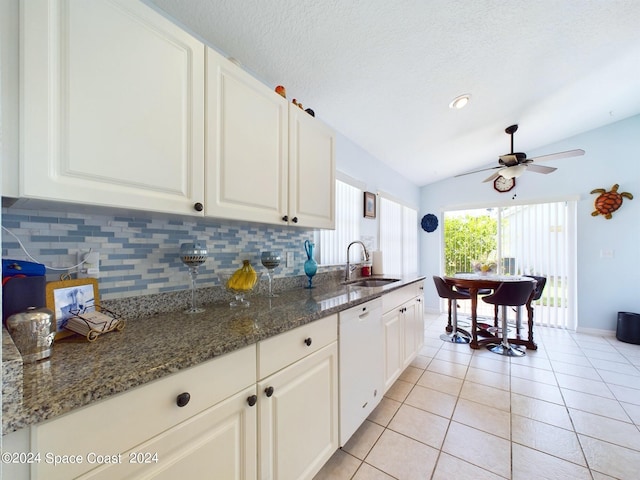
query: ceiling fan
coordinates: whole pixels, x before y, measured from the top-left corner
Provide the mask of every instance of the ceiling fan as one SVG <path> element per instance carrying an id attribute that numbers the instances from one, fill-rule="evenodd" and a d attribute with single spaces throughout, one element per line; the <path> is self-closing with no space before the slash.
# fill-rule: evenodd
<path id="1" fill-rule="evenodd" d="M 514 143 L 513 138 L 514 134 L 518 129 L 518 125 L 511 125 L 505 129 L 505 132 L 511 136 L 511 153 L 499 156 L 498 166 L 472 171 L 457 175 L 455 177 L 491 170 L 498 170 L 482 182 L 491 182 L 500 176 L 507 178 L 513 178 L 518 177 L 527 170 L 545 174 L 551 173 L 558 168 L 534 164 L 533 162 L 539 162 L 584 155 L 585 151 L 581 149 L 578 149 L 540 156 L 532 158 L 527 158 L 526 154 L 522 152 L 515 152 L 513 147 Z"/>

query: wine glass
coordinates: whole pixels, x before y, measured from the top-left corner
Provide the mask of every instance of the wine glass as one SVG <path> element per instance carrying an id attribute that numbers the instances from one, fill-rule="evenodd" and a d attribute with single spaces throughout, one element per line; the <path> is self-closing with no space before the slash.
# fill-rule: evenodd
<path id="1" fill-rule="evenodd" d="M 185 243 L 180 246 L 180 260 L 189 267 L 189 271 L 191 279 L 191 307 L 184 312 L 190 314 L 203 312 L 206 309 L 196 307 L 195 293 L 196 287 L 196 280 L 198 272 L 198 267 L 206 261 L 208 253 L 206 246 L 198 242 L 192 243 Z"/>
<path id="2" fill-rule="evenodd" d="M 268 273 L 267 272 L 268 277 L 269 285 L 268 297 L 277 297 L 278 295 L 273 293 L 272 287 L 273 273 L 274 269 L 278 267 L 280 263 L 281 258 L 278 252 L 268 251 L 264 251 L 261 255 L 261 262 L 263 266 L 267 269 Z"/>

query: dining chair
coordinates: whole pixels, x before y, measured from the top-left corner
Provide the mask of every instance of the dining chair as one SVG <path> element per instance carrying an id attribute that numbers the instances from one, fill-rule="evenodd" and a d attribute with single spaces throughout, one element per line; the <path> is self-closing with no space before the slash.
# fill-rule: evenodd
<path id="1" fill-rule="evenodd" d="M 439 296 L 444 299 L 448 299 L 448 313 L 450 322 L 452 326 L 452 331 L 448 334 L 439 335 L 441 340 L 454 343 L 465 344 L 470 343 L 471 337 L 467 332 L 457 327 L 457 300 L 469 300 L 470 296 L 455 290 L 449 285 L 440 276 L 432 276 Z"/>
<path id="2" fill-rule="evenodd" d="M 528 309 L 528 313 L 530 317 L 531 321 L 533 321 L 533 303 L 541 298 L 544 289 L 546 285 L 547 277 L 541 276 L 527 275 L 523 275 L 526 277 L 532 278 L 536 280 L 536 283 L 534 291 L 531 302 L 527 307 Z M 517 325 L 518 331 L 519 333 L 519 325 Z"/>
<path id="3" fill-rule="evenodd" d="M 500 344 L 490 344 L 486 347 L 494 353 L 509 356 L 524 356 L 525 352 L 509 344 L 508 340 L 507 317 L 507 306 L 516 307 L 516 324 L 520 324 L 521 307 L 527 303 L 533 292 L 535 283 L 529 280 L 525 281 L 503 282 L 496 290 L 494 294 L 481 298 L 484 302 L 501 307 L 502 325 L 502 338 Z"/>

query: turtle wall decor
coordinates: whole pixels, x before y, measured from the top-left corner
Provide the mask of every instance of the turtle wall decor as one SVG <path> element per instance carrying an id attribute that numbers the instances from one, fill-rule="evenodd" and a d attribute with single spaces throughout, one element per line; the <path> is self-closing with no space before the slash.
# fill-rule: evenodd
<path id="1" fill-rule="evenodd" d="M 591 215 L 594 216 L 602 215 L 607 219 L 612 219 L 612 213 L 619 209 L 622 204 L 624 198 L 633 199 L 633 194 L 626 192 L 618 193 L 619 184 L 614 184 L 609 192 L 602 188 L 594 189 L 589 193 L 593 194 L 597 193 L 600 194 L 595 200 L 594 204 L 595 208 Z"/>

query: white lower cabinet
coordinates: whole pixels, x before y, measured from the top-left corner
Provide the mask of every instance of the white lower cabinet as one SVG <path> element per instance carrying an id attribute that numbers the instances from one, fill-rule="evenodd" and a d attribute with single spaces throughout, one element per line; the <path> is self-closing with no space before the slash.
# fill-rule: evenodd
<path id="1" fill-rule="evenodd" d="M 250 346 L 81 409 L 31 428 L 31 451 L 50 454 L 60 459 L 59 465 L 44 459 L 33 467 L 30 478 L 41 480 L 81 478 L 127 479 L 132 478 L 177 478 L 186 472 L 185 478 L 197 478 L 210 471 L 212 478 L 254 479 L 256 468 L 256 406 L 246 401 L 249 396 L 255 395 L 256 375 L 256 347 Z M 217 469 L 230 474 L 217 477 L 215 473 Z"/>
<path id="2" fill-rule="evenodd" d="M 337 371 L 337 344 L 334 342 L 319 351 L 301 360 L 258 383 L 259 401 L 259 441 L 260 479 L 264 480 L 311 479 L 338 448 Z"/>
<path id="3" fill-rule="evenodd" d="M 264 480 L 294 480 L 311 479 L 321 468 L 338 448 L 338 377 L 337 314 L 271 338 L 258 344 L 258 355 L 259 369 L 265 377 L 258 382 L 259 460 L 259 479 Z M 293 361 L 287 366 L 280 368 L 289 361 Z"/>
<path id="4" fill-rule="evenodd" d="M 383 315 L 382 319 L 384 331 L 384 370 L 385 376 L 384 380 L 385 392 L 389 389 L 405 369 L 413 360 L 424 343 L 423 294 L 423 282 L 418 282 L 391 292 L 383 296 Z"/>
<path id="5" fill-rule="evenodd" d="M 257 407 L 249 405 L 248 399 L 255 395 L 255 385 L 202 412 L 119 456 L 119 464 L 106 464 L 80 477 L 82 479 L 103 480 L 140 478 L 162 480 L 173 480 L 179 478 L 195 479 L 204 477 L 236 480 L 256 478 L 257 437 Z"/>

